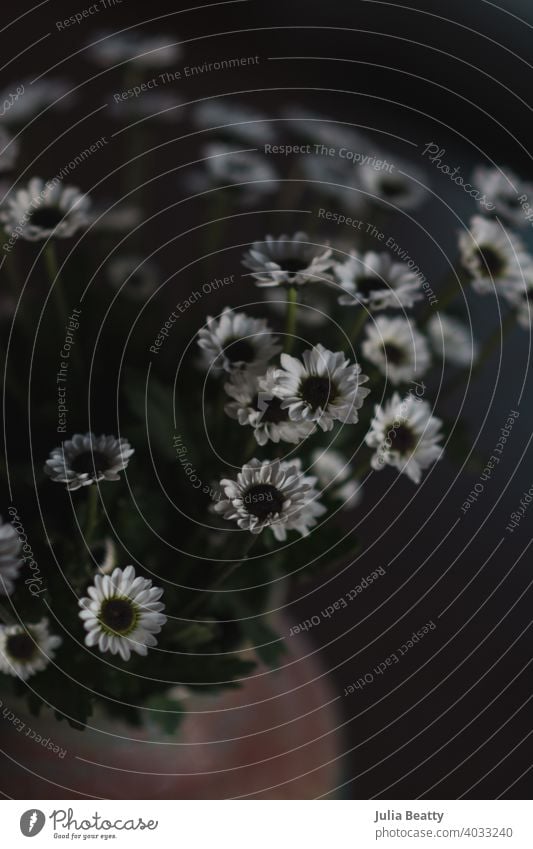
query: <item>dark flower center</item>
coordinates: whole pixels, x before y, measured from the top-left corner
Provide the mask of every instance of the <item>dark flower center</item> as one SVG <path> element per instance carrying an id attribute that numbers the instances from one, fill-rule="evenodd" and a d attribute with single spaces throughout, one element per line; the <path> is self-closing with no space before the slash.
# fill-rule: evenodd
<path id="1" fill-rule="evenodd" d="M 392 450 L 398 451 L 399 453 L 403 454 L 412 452 L 416 446 L 416 439 L 414 434 L 408 426 L 402 424 L 395 428 L 391 428 L 388 435 L 392 443 Z"/>
<path id="2" fill-rule="evenodd" d="M 260 402 L 258 396 L 254 400 L 254 405 L 256 409 L 262 413 L 261 418 L 261 423 L 271 423 L 276 424 L 288 421 L 288 411 L 281 408 L 281 399 L 275 397 L 267 401 L 262 397 Z"/>
<path id="3" fill-rule="evenodd" d="M 303 259 L 294 257 L 295 258 L 288 258 L 284 260 L 280 263 L 282 266 L 285 272 L 293 276 L 297 274 L 307 268 L 308 263 Z"/>
<path id="4" fill-rule="evenodd" d="M 311 376 L 306 378 L 301 384 L 300 393 L 302 399 L 315 411 L 319 408 L 324 409 L 334 400 L 336 393 L 336 389 L 327 376 Z"/>
<path id="5" fill-rule="evenodd" d="M 392 199 L 400 196 L 404 194 L 405 190 L 404 185 L 400 181 L 391 179 L 382 179 L 381 184 L 381 191 L 384 196 Z"/>
<path id="6" fill-rule="evenodd" d="M 110 466 L 108 457 L 103 453 L 96 451 L 85 451 L 74 458 L 70 464 L 72 470 L 78 474 L 90 474 L 96 472 L 102 472 L 107 470 Z"/>
<path id="7" fill-rule="evenodd" d="M 489 246 L 485 246 L 477 250 L 477 255 L 480 262 L 480 267 L 482 272 L 488 271 L 489 274 L 493 277 L 499 276 L 504 271 L 505 263 L 501 256 L 493 249 Z"/>
<path id="8" fill-rule="evenodd" d="M 30 217 L 30 223 L 34 226 L 45 229 L 53 229 L 64 219 L 64 213 L 59 208 L 51 206 L 43 206 L 33 211 Z"/>
<path id="9" fill-rule="evenodd" d="M 285 500 L 281 492 L 274 486 L 270 484 L 257 484 L 250 487 L 243 496 L 243 502 L 247 511 L 260 520 L 266 520 L 270 515 L 280 513 L 282 509 Z"/>
<path id="10" fill-rule="evenodd" d="M 136 617 L 134 609 L 130 601 L 126 599 L 120 599 L 116 598 L 105 601 L 102 606 L 100 616 L 101 622 L 110 630 L 121 635 L 130 631 Z"/>
<path id="11" fill-rule="evenodd" d="M 255 356 L 255 351 L 253 345 L 248 340 L 239 339 L 228 342 L 224 349 L 224 353 L 228 360 L 232 363 L 242 362 L 249 363 L 253 361 Z"/>
<path id="12" fill-rule="evenodd" d="M 31 636 L 27 633 L 8 635 L 6 642 L 6 651 L 9 656 L 16 660 L 25 661 L 29 661 L 37 653 L 37 647 Z"/>
<path id="13" fill-rule="evenodd" d="M 386 359 L 393 365 L 400 365 L 405 359 L 405 353 L 403 349 L 393 343 L 388 342 L 384 346 L 384 351 Z"/>
<path id="14" fill-rule="evenodd" d="M 366 276 L 356 279 L 356 291 L 364 297 L 369 297 L 374 292 L 383 289 L 384 287 L 379 278 L 370 276 Z"/>
<path id="15" fill-rule="evenodd" d="M 500 203 L 505 205 L 511 209 L 515 210 L 520 208 L 521 204 L 517 196 L 511 196 L 511 197 L 503 195 L 498 195 L 497 199 Z"/>

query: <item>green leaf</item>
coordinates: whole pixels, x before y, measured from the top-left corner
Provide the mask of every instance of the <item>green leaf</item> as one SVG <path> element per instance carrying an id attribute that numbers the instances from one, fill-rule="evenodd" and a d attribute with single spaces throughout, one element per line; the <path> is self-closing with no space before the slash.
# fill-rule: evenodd
<path id="1" fill-rule="evenodd" d="M 124 392 L 131 412 L 142 422 L 146 424 L 150 441 L 159 454 L 170 460 L 176 459 L 173 443 L 174 428 L 172 406 L 172 394 L 167 390 L 151 375 L 146 396 L 146 375 L 134 369 L 127 369 L 125 375 Z"/>
<path id="2" fill-rule="evenodd" d="M 264 620 L 256 618 L 251 618 L 241 622 L 245 634 L 252 644 L 257 655 L 264 664 L 271 667 L 276 667 L 280 659 L 287 651 L 284 641 Z"/>
<path id="3" fill-rule="evenodd" d="M 198 654 L 193 657 L 181 656 L 176 662 L 176 675 L 179 679 L 178 683 L 194 687 L 200 687 L 202 692 L 211 691 L 217 691 L 228 688 L 240 687 L 240 680 L 248 676 L 256 665 L 253 661 L 244 660 L 235 655 L 222 655 L 214 656 Z"/>
<path id="4" fill-rule="evenodd" d="M 280 659 L 286 652 L 286 647 L 284 641 L 267 623 L 265 619 L 259 616 L 254 616 L 252 609 L 246 604 L 242 597 L 233 597 L 229 606 L 240 620 L 240 625 L 246 637 L 251 643 L 259 659 L 267 666 L 275 667 Z"/>
<path id="5" fill-rule="evenodd" d="M 42 676 L 39 686 L 39 694 L 46 703 L 53 705 L 55 715 L 58 720 L 66 720 L 70 726 L 78 730 L 84 730 L 88 719 L 92 712 L 92 697 L 89 692 L 74 681 L 67 678 L 57 670 L 49 670 L 46 676 Z"/>
<path id="6" fill-rule="evenodd" d="M 173 633 L 171 638 L 168 639 L 168 643 L 172 643 L 185 648 L 192 648 L 204 645 L 212 641 L 216 631 L 217 626 L 216 622 L 211 623 L 203 622 L 191 622 L 180 627 Z"/>
<path id="7" fill-rule="evenodd" d="M 343 560 L 347 562 L 356 555 L 359 545 L 357 537 L 354 532 L 330 523 L 322 525 L 319 531 L 312 532 L 309 536 L 299 540 L 293 548 L 293 557 L 281 561 L 281 569 L 296 581 L 304 581 L 328 574 L 333 570 L 342 566 Z"/>
<path id="8" fill-rule="evenodd" d="M 150 715 L 151 720 L 155 722 L 165 734 L 173 735 L 182 722 L 184 718 L 183 706 L 176 700 L 166 695 L 156 695 L 149 699 L 146 706 L 154 711 Z"/>
<path id="9" fill-rule="evenodd" d="M 38 717 L 40 713 L 43 706 L 43 701 L 37 693 L 30 692 L 27 698 L 27 702 L 30 713 L 33 716 Z"/>

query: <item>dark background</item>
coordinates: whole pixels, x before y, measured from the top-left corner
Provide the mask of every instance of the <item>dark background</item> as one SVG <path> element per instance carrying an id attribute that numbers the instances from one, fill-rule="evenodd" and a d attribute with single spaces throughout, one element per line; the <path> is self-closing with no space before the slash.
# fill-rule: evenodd
<path id="1" fill-rule="evenodd" d="M 511 537 L 504 528 L 533 479 L 530 448 L 529 334 L 516 329 L 502 350 L 497 350 L 475 386 L 445 402 L 446 411 L 468 426 L 468 446 L 477 440 L 481 457 L 489 457 L 511 408 L 516 410 L 521 392 L 520 415 L 497 471 L 477 504 L 463 517 L 460 507 L 478 478 L 449 458 L 431 472 L 430 483 L 417 491 L 406 479 L 392 486 L 393 474 L 374 475 L 366 487 L 363 507 L 355 515 L 362 550 L 357 560 L 333 579 L 302 598 L 297 593 L 288 615 L 296 624 L 335 600 L 380 564 L 388 575 L 312 635 L 338 691 L 385 659 L 418 628 L 456 600 L 438 622 L 437 630 L 370 688 L 341 700 L 346 750 L 344 794 L 353 798 L 458 798 L 527 798 L 531 792 L 531 671 L 531 596 L 530 513 Z M 391 140 L 391 134 L 422 144 L 435 140 L 464 174 L 479 160 L 507 164 L 525 177 L 531 177 L 532 8 L 525 2 L 507 2 L 498 7 L 482 0 L 400 4 L 379 2 L 237 2 L 181 12 L 173 2 L 123 3 L 64 33 L 55 32 L 54 21 L 77 11 L 71 2 L 44 4 L 11 28 L 2 55 L 15 57 L 2 72 L 6 84 L 58 64 L 55 72 L 80 81 L 82 101 L 71 109 L 72 124 L 119 90 L 104 74 L 85 83 L 94 70 L 78 52 L 96 29 L 142 24 L 145 31 L 173 33 L 185 43 L 185 65 L 237 55 L 261 55 L 260 65 L 187 80 L 176 90 L 185 101 L 228 92 L 250 92 L 237 96 L 276 118 L 293 102 L 368 130 L 372 137 L 409 156 L 407 145 Z M 420 221 L 452 255 L 459 217 L 472 212 L 456 188 L 434 175 L 442 199 Z M 65 161 L 65 155 L 109 130 L 102 115 L 78 133 L 79 145 L 69 136 L 41 154 L 57 130 L 40 122 L 33 143 L 37 169 L 45 161 L 50 175 Z M 196 141 L 172 142 L 176 127 L 162 129 L 170 143 L 164 150 L 146 157 L 146 173 L 158 173 L 193 155 Z M 497 305 L 471 301 L 473 327 L 482 334 L 498 324 Z M 183 229 L 183 211 L 143 230 L 144 245 Z M 100 179 L 101 157 L 95 157 L 75 179 L 87 188 Z M 446 272 L 445 263 L 426 246 L 424 257 L 436 285 Z M 120 165 L 123 152 L 117 144 L 106 151 L 106 173 Z M 180 195 L 175 178 L 158 186 L 169 202 Z M 180 244 L 180 264 L 195 256 L 198 244 Z M 105 179 L 106 197 L 120 184 L 120 173 Z M 200 203 L 186 214 L 199 223 L 207 211 Z M 238 269 L 238 252 L 228 254 L 226 274 Z M 248 224 L 241 241 L 258 236 L 256 228 Z M 50 32 L 50 36 L 28 51 L 28 45 Z M 299 57 L 270 62 L 266 57 Z"/>

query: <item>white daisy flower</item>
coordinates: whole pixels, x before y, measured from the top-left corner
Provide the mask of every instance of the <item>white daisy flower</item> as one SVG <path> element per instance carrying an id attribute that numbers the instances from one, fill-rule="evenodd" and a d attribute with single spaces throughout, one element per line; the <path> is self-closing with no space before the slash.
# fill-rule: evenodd
<path id="1" fill-rule="evenodd" d="M 111 284 L 117 289 L 121 289 L 127 297 L 136 300 L 145 300 L 157 287 L 159 281 L 157 268 L 154 263 L 137 255 L 114 259 L 109 265 L 108 274 Z"/>
<path id="2" fill-rule="evenodd" d="M 531 292 L 531 297 L 522 299 L 517 305 L 517 320 L 519 325 L 524 329 L 529 330 L 532 326 L 533 294 L 532 290 L 528 290 L 528 296 Z"/>
<path id="3" fill-rule="evenodd" d="M 224 387 L 227 394 L 234 400 L 225 405 L 225 413 L 238 421 L 240 425 L 247 425 L 253 428 L 254 437 L 259 445 L 265 445 L 269 440 L 275 443 L 284 442 L 296 444 L 303 440 L 314 431 L 314 424 L 307 422 L 295 422 L 290 420 L 288 410 L 282 408 L 280 399 L 273 394 L 275 368 L 270 366 L 265 376 L 260 377 L 247 371 L 234 373 Z"/>
<path id="4" fill-rule="evenodd" d="M 239 191 L 239 196 L 243 203 L 250 205 L 277 191 L 279 187 L 279 175 L 275 168 L 265 157 L 254 151 L 240 150 L 224 142 L 212 142 L 203 147 L 203 169 L 190 172 L 185 180 L 188 190 L 192 193 L 204 192 L 213 187 L 236 187 Z"/>
<path id="5" fill-rule="evenodd" d="M 516 315 L 518 323 L 523 329 L 529 330 L 532 326 L 533 298 L 533 289 L 528 289 L 526 295 L 520 299 L 517 299 L 515 306 L 516 306 Z"/>
<path id="6" fill-rule="evenodd" d="M 214 129 L 223 131 L 229 135 L 247 142 L 260 144 L 271 143 L 275 141 L 277 136 L 269 122 L 268 116 L 243 104 L 227 103 L 228 98 L 224 97 L 220 100 L 209 99 L 199 104 L 193 109 L 193 122 L 202 129 Z"/>
<path id="7" fill-rule="evenodd" d="M 529 272 L 521 285 L 517 285 L 516 289 L 509 293 L 508 299 L 515 312 L 519 326 L 526 330 L 530 330 L 533 324 L 533 274 Z"/>
<path id="8" fill-rule="evenodd" d="M 295 287 L 301 286 L 310 281 L 331 281 L 331 275 L 327 273 L 333 265 L 331 248 L 312 243 L 306 233 L 299 231 L 292 236 L 282 235 L 278 237 L 267 235 L 265 241 L 255 241 L 243 259 L 243 265 L 252 271 L 252 276 L 260 287 L 284 286 Z"/>
<path id="9" fill-rule="evenodd" d="M 18 535 L 13 526 L 9 523 L 4 523 L 0 516 L 0 594 L 9 595 L 13 592 L 15 586 L 15 582 L 19 575 L 22 563 L 21 556 L 21 543 Z"/>
<path id="10" fill-rule="evenodd" d="M 48 619 L 43 618 L 40 622 L 23 626 L 18 625 L 0 626 L 0 671 L 24 681 L 46 668 L 49 662 L 54 659 L 55 651 L 62 643 L 62 638 L 49 633 Z"/>
<path id="11" fill-rule="evenodd" d="M 311 454 L 312 468 L 318 480 L 320 487 L 327 491 L 329 496 L 334 499 L 342 502 L 343 509 L 352 509 L 360 503 L 362 494 L 361 482 L 354 476 L 353 469 L 340 452 L 330 449 L 317 449 Z"/>
<path id="12" fill-rule="evenodd" d="M 12 171 L 19 151 L 19 144 L 17 140 L 12 138 L 6 130 L 2 127 L 0 127 L 0 172 Z"/>
<path id="13" fill-rule="evenodd" d="M 345 293 L 339 297 L 339 303 L 345 305 L 364 304 L 375 310 L 390 308 L 410 308 L 423 297 L 419 277 L 410 270 L 407 264 L 393 261 L 389 254 L 370 252 L 363 254 L 353 251 L 347 260 L 335 264 L 335 276 Z"/>
<path id="14" fill-rule="evenodd" d="M 464 367 L 469 366 L 475 361 L 478 351 L 478 346 L 469 328 L 457 319 L 441 314 L 432 316 L 427 325 L 428 334 L 432 348 L 444 361 L 448 360 L 453 365 Z"/>
<path id="15" fill-rule="evenodd" d="M 88 211 L 90 203 L 89 198 L 73 186 L 62 186 L 60 182 L 52 181 L 45 183 L 39 178 L 31 178 L 27 188 L 18 190 L 6 200 L 5 208 L 0 213 L 0 219 L 5 225 L 6 232 L 12 236 L 21 237 L 30 241 L 44 240 L 50 237 L 67 238 L 72 236 L 81 228 L 87 227 L 90 222 Z"/>
<path id="16" fill-rule="evenodd" d="M 90 548 L 90 555 L 93 563 L 101 574 L 110 574 L 116 566 L 117 556 L 117 549 L 115 544 L 110 537 L 107 537 L 94 543 Z"/>
<path id="17" fill-rule="evenodd" d="M 93 433 L 77 434 L 52 451 L 43 471 L 54 481 L 65 483 L 68 490 L 72 491 L 97 482 L 119 480 L 119 473 L 127 467 L 134 450 L 126 439 L 117 439 L 113 436 L 103 435 L 96 437 Z"/>
<path id="18" fill-rule="evenodd" d="M 380 471 L 384 465 L 393 466 L 406 475 L 416 484 L 420 483 L 422 471 L 441 458 L 443 449 L 439 443 L 442 437 L 440 430 L 442 424 L 440 420 L 432 416 L 430 404 L 410 394 L 403 399 L 395 392 L 391 399 L 384 406 L 376 405 L 374 418 L 366 438 L 367 445 L 376 449 L 371 461 L 372 468 Z"/>
<path id="19" fill-rule="evenodd" d="M 235 312 L 227 306 L 218 317 L 207 316 L 206 325 L 198 332 L 198 344 L 202 351 L 203 365 L 216 373 L 222 371 L 230 372 L 241 369 L 249 369 L 257 373 L 264 372 L 271 358 L 282 350 L 277 338 L 272 332 L 265 319 L 255 319 L 242 312 Z"/>
<path id="20" fill-rule="evenodd" d="M 70 91 L 72 84 L 62 78 L 50 78 L 46 77 L 32 83 L 29 79 L 19 83 L 13 83 L 2 91 L 0 95 L 0 107 L 4 110 L 2 117 L 4 123 L 21 125 L 38 115 L 49 106 L 54 105 L 54 108 L 61 109 L 71 108 L 75 97 Z"/>
<path id="21" fill-rule="evenodd" d="M 87 55 L 98 65 L 107 69 L 117 63 L 129 62 L 140 68 L 168 68 L 180 58 L 182 51 L 180 45 L 172 42 L 172 35 L 142 35 L 138 32 L 127 32 L 117 33 L 107 30 L 96 34 L 92 40 L 87 45 Z"/>
<path id="22" fill-rule="evenodd" d="M 236 480 L 224 479 L 220 482 L 226 497 L 214 505 L 214 510 L 227 520 L 235 520 L 240 528 L 258 534 L 266 527 L 270 527 L 277 541 L 285 541 L 288 530 L 296 530 L 304 536 L 308 534 L 310 528 L 316 525 L 316 518 L 325 512 L 325 508 L 317 501 L 318 493 L 315 489 L 316 478 L 303 475 L 300 469 L 300 464 L 280 461 L 259 460 L 254 458 L 248 463 L 244 465 Z"/>
<path id="23" fill-rule="evenodd" d="M 482 194 L 484 203 L 478 202 L 481 212 L 487 214 L 486 200 L 493 205 L 492 214 L 497 215 L 512 226 L 525 227 L 528 222 L 525 216 L 521 203 L 518 198 L 523 195 L 527 195 L 529 204 L 533 195 L 533 184 L 522 181 L 515 173 L 508 168 L 502 169 L 494 167 L 480 165 L 473 171 L 472 182 Z"/>
<path id="24" fill-rule="evenodd" d="M 281 357 L 281 368 L 275 369 L 271 383 L 271 388 L 274 395 L 281 399 L 283 408 L 288 409 L 290 419 L 294 421 L 316 422 L 323 431 L 331 430 L 335 421 L 352 424 L 358 422 L 358 412 L 370 390 L 362 385 L 369 379 L 361 373 L 360 365 L 350 363 L 342 352 L 331 352 L 319 344 L 304 352 L 301 360 L 284 353 Z"/>
<path id="25" fill-rule="evenodd" d="M 378 201 L 383 200 L 402 210 L 412 210 L 420 206 L 426 198 L 426 188 L 427 183 L 424 173 L 410 165 L 403 165 L 395 158 L 395 168 L 391 171 L 384 168 L 377 169 L 368 165 L 359 165 L 358 174 L 362 188 L 371 195 L 370 200 Z M 405 173 L 400 173 L 398 165 L 405 169 Z"/>
<path id="26" fill-rule="evenodd" d="M 125 569 L 115 568 L 111 575 L 96 575 L 93 586 L 88 588 L 88 597 L 80 599 L 79 604 L 82 609 L 79 615 L 87 632 L 85 643 L 89 648 L 98 645 L 100 652 L 119 653 L 124 661 L 129 661 L 132 652 L 145 656 L 149 648 L 158 645 L 154 635 L 159 633 L 168 619 L 162 612 L 165 606 L 160 600 L 163 594 L 163 589 L 152 586 L 152 581 L 141 577 L 137 577 L 133 566 L 129 565 Z"/>
<path id="27" fill-rule="evenodd" d="M 402 317 L 389 318 L 384 316 L 379 316 L 374 323 L 368 323 L 365 328 L 367 336 L 362 345 L 362 350 L 364 357 L 376 366 L 383 375 L 395 385 L 404 382 L 408 382 L 425 373 L 431 363 L 431 356 L 425 337 L 418 331 L 413 323 Z"/>
<path id="28" fill-rule="evenodd" d="M 494 289 L 506 297 L 510 297 L 521 284 L 523 274 L 531 273 L 533 261 L 519 237 L 503 227 L 500 222 L 475 215 L 471 220 L 469 230 L 461 232 L 459 236 L 459 246 L 462 264 L 473 276 L 472 287 L 480 294 L 492 293 Z"/>

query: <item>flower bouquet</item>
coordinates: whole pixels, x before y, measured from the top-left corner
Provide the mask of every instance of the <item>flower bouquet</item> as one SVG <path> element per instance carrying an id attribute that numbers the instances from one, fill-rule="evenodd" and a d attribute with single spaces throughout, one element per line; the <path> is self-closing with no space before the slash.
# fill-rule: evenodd
<path id="1" fill-rule="evenodd" d="M 358 551 L 356 530 L 367 478 L 379 472 L 385 482 L 402 475 L 405 486 L 432 485 L 433 468 L 452 441 L 452 427 L 434 405 L 480 370 L 497 337 L 474 341 L 460 296 L 463 282 L 479 294 L 496 293 L 509 306 L 504 331 L 517 323 L 529 328 L 533 262 L 521 238 L 509 228 L 526 222 L 516 198 L 530 192 L 513 174 L 479 168 L 472 177 L 485 203 L 458 237 L 448 282 L 438 283 L 392 236 L 397 222 L 431 204 L 428 173 L 386 152 L 357 159 L 354 152 L 376 149 L 354 126 L 293 108 L 275 123 L 246 104 L 221 109 L 208 101 L 184 113 L 205 149 L 178 167 L 181 200 L 200 199 L 208 213 L 210 244 L 198 238 L 196 263 L 177 279 L 163 273 L 157 240 L 150 242 L 143 225 L 158 195 L 139 191 L 106 205 L 96 189 L 81 193 L 63 173 L 50 181 L 35 177 L 6 185 L 2 203 L 4 283 L 3 295 L 4 457 L 0 467 L 5 501 L 0 536 L 0 673 L 36 714 L 45 706 L 77 728 L 84 728 L 95 707 L 135 724 L 149 715 L 169 732 L 179 726 L 188 694 L 239 687 L 259 661 L 275 668 L 283 663 L 284 639 L 276 632 L 272 612 L 282 606 L 287 582 L 316 581 L 353 561 Z M 157 42 L 126 44 L 118 38 L 92 50 L 92 60 L 105 61 L 104 48 L 136 68 L 156 67 Z M 163 116 L 171 128 L 173 101 L 151 112 L 145 100 L 129 98 L 126 111 L 156 136 Z M 266 201 L 283 223 L 268 236 L 258 225 L 249 240 L 238 232 L 241 212 L 256 224 Z M 5 172 L 29 164 L 6 129 L 0 161 Z M 57 104 L 65 93 L 33 90 L 32 114 Z M 29 117 L 14 105 L 5 118 L 19 124 Z M 233 250 L 220 263 L 232 273 L 221 277 L 216 263 L 228 245 Z M 122 167 L 127 178 L 138 167 L 137 157 Z"/>

